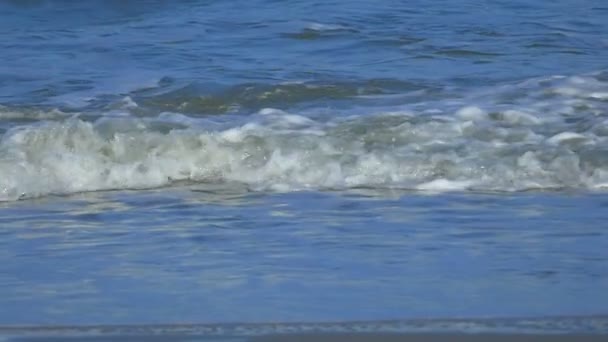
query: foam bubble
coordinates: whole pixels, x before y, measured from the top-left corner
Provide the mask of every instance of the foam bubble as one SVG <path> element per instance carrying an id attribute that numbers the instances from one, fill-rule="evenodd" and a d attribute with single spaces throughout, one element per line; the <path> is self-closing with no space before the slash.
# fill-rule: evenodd
<path id="1" fill-rule="evenodd" d="M 472 181 L 453 181 L 445 179 L 437 179 L 432 181 L 418 185 L 416 188 L 420 190 L 436 191 L 437 192 L 449 191 L 464 190 L 475 183 Z"/>
<path id="2" fill-rule="evenodd" d="M 593 92 L 589 94 L 589 98 L 590 97 L 594 99 L 603 100 L 608 100 L 608 92 Z"/>
<path id="3" fill-rule="evenodd" d="M 472 106 L 468 106 L 463 108 L 462 108 L 456 112 L 456 116 L 466 120 L 484 120 L 486 117 L 487 113 L 480 108 L 478 107 Z"/>
<path id="4" fill-rule="evenodd" d="M 550 137 L 547 141 L 548 143 L 557 145 L 575 141 L 583 141 L 587 140 L 585 136 L 581 134 L 572 132 L 562 132 Z"/>

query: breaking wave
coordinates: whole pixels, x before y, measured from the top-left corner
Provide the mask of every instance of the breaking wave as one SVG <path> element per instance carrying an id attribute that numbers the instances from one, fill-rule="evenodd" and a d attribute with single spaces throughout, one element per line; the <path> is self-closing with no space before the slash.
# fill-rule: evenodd
<path id="1" fill-rule="evenodd" d="M 3 134 L 0 144 L 0 200 L 7 201 L 44 195 L 115 189 L 151 188 L 166 186 L 179 181 L 202 182 L 240 182 L 255 190 L 293 191 L 310 189 L 389 188 L 434 191 L 509 191 L 570 189 L 587 191 L 608 189 L 608 85 L 605 72 L 591 75 L 570 77 L 550 77 L 476 92 L 458 100 L 419 103 L 388 110 L 376 108 L 375 112 L 362 115 L 321 117 L 267 108 L 232 122 L 215 122 L 208 118 L 187 116 L 176 112 L 164 112 L 154 117 L 139 117 L 132 115 L 102 117 L 96 120 L 74 117 L 45 121 L 12 127 Z M 46 114 L 37 112 L 36 117 L 44 119 Z"/>

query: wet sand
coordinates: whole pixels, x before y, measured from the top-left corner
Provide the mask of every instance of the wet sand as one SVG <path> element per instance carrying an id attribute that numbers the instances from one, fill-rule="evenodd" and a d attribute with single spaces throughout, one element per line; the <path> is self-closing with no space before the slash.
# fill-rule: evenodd
<path id="1" fill-rule="evenodd" d="M 478 342 L 510 342 L 529 341 L 552 342 L 568 342 L 572 341 L 589 342 L 593 342 L 608 341 L 608 335 L 590 335 L 581 334 L 561 335 L 539 334 L 431 334 L 388 334 L 376 333 L 364 334 L 349 333 L 347 334 L 308 334 L 286 335 L 278 335 L 258 337 L 252 338 L 248 341 L 255 342 L 363 342 L 383 341 L 390 342 Z"/>
<path id="2" fill-rule="evenodd" d="M 546 342 L 593 342 L 608 341 L 608 335 L 578 334 L 555 335 L 547 334 L 493 334 L 487 333 L 481 334 L 435 333 L 405 334 L 377 333 L 312 333 L 310 334 L 284 334 L 250 337 L 222 336 L 178 335 L 131 335 L 91 336 L 37 336 L 0 338 L 0 341 L 21 342 L 49 342 L 70 341 L 107 342 L 111 341 L 158 342 L 192 342 L 196 341 L 205 342 L 217 341 L 222 342 L 374 342 L 378 341 L 383 342 L 518 342 L 522 341 L 527 342 L 535 341 Z"/>
<path id="3" fill-rule="evenodd" d="M 608 341 L 608 316 L 574 316 L 567 317 L 484 319 L 433 319 L 382 321 L 294 323 L 259 323 L 189 324 L 112 325 L 70 326 L 0 326 L 0 342 L 37 342 L 82 341 L 96 342 L 109 341 L 149 341 L 162 342 L 166 341 L 187 342 L 195 341 L 248 342 L 367 342 L 381 341 L 394 342 L 400 341 L 411 342 L 480 342 L 484 341 L 511 342 L 523 341 L 560 342 L 572 341 L 589 342 Z"/>

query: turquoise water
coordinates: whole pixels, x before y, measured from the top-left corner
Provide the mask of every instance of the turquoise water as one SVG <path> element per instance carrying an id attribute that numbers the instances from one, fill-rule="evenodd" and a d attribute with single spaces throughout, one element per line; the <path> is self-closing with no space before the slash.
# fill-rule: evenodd
<path id="1" fill-rule="evenodd" d="M 0 1 L 0 309 L 0 325 L 75 325 L 369 321 L 410 319 L 588 317 L 607 314 L 608 262 L 608 195 L 608 8 L 603 1 L 436 1 L 360 1 L 135 1 Z M 585 332 L 584 318 L 575 325 L 565 331 Z"/>

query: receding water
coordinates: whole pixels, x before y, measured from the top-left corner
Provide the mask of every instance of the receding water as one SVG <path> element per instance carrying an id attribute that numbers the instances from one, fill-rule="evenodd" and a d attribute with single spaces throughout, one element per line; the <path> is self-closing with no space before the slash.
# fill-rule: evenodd
<path id="1" fill-rule="evenodd" d="M 608 314 L 608 159 L 608 10 L 603 1 L 454 1 L 450 2 L 396 1 L 151 1 L 142 2 L 37 0 L 0 2 L 0 326 L 303 322 L 367 322 L 410 319 L 596 317 Z M 590 321 L 581 320 L 560 332 L 585 332 Z"/>
<path id="2" fill-rule="evenodd" d="M 156 191 L 98 193 L 20 202 L 2 207 L 2 259 L 10 261 L 0 266 L 3 276 L 3 322 L 8 323 L 121 323 L 303 321 L 324 321 L 431 317 L 526 316 L 561 314 L 602 314 L 605 309 L 602 291 L 608 284 L 605 274 L 608 256 L 601 252 L 608 242 L 603 222 L 608 201 L 602 195 L 524 194 L 517 195 L 467 194 L 432 195 L 411 193 L 329 192 L 265 193 L 194 186 Z"/>

